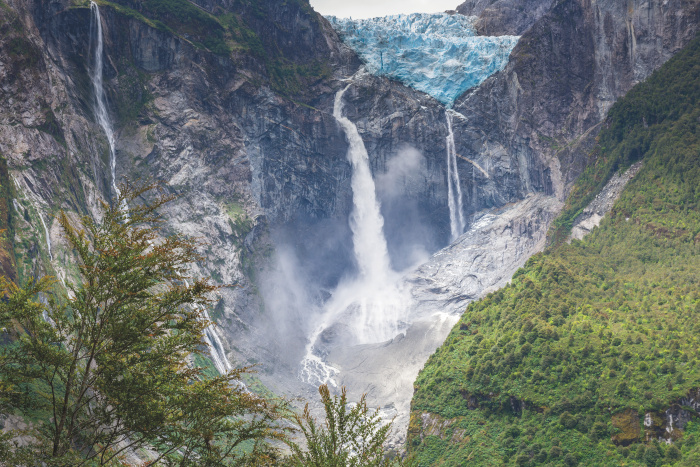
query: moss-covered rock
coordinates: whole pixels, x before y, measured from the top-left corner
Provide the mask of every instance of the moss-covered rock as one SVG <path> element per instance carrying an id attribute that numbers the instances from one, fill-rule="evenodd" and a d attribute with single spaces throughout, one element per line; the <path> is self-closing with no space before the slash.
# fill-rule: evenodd
<path id="1" fill-rule="evenodd" d="M 612 416 L 612 425 L 618 431 L 612 436 L 612 440 L 616 445 L 627 446 L 640 440 L 640 420 L 637 412 L 631 409 L 627 409 Z"/>

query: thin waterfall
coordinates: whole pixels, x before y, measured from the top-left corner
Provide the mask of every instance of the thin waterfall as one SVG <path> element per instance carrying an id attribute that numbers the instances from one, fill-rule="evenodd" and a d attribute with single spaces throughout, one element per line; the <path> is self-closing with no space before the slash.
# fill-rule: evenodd
<path id="1" fill-rule="evenodd" d="M 108 111 L 106 97 L 103 84 L 103 53 L 104 49 L 102 25 L 99 7 L 95 2 L 91 2 L 90 8 L 92 13 L 90 27 L 90 49 L 93 53 L 92 67 L 89 67 L 89 75 L 92 82 L 94 91 L 93 108 L 97 121 L 103 130 L 107 138 L 109 146 L 109 160 L 112 189 L 118 199 L 120 192 L 116 183 L 116 167 L 115 136 L 112 122 Z"/>
<path id="2" fill-rule="evenodd" d="M 215 324 L 210 318 L 208 312 L 203 308 L 204 319 L 212 323 L 205 329 L 204 336 L 205 343 L 209 346 L 211 359 L 220 375 L 224 375 L 233 369 L 233 367 L 230 362 L 224 351 L 222 343 L 214 328 Z M 232 384 L 247 393 L 251 393 L 243 381 L 233 381 Z"/>
<path id="3" fill-rule="evenodd" d="M 100 12 L 98 6 L 95 2 L 91 2 L 90 49 L 93 53 L 93 66 L 88 70 L 93 85 L 94 95 L 94 113 L 107 138 L 109 146 L 109 159 L 112 189 L 118 199 L 121 194 L 116 182 L 116 168 L 115 135 L 112 122 L 109 115 L 103 83 L 103 54 L 104 50 L 103 35 Z M 221 342 L 212 325 L 205 328 L 204 340 L 211 350 L 212 361 L 220 374 L 224 374 L 233 369 L 225 353 Z M 210 321 L 207 311 L 203 309 L 205 319 Z"/>
<path id="4" fill-rule="evenodd" d="M 446 138 L 446 142 L 447 162 L 448 172 L 447 176 L 448 180 L 448 203 L 450 215 L 451 241 L 453 241 L 464 232 L 465 222 L 463 212 L 461 185 L 457 165 L 457 157 L 452 124 L 452 112 L 447 109 L 445 113 L 447 122 L 448 134 Z"/>
<path id="5" fill-rule="evenodd" d="M 47 246 L 47 250 L 51 261 L 53 261 L 52 251 L 52 247 L 51 242 L 49 230 L 44 220 L 44 218 L 41 212 L 40 212 L 37 207 L 37 211 L 44 229 Z"/>
<path id="6" fill-rule="evenodd" d="M 210 353 L 213 362 L 218 372 L 223 375 L 227 373 L 233 369 L 223 349 L 223 346 L 219 338 L 214 329 L 214 324 L 210 324 L 205 330 L 204 339 L 211 349 Z M 203 310 L 205 319 L 211 321 L 207 311 Z"/>
<path id="7" fill-rule="evenodd" d="M 204 319 L 212 323 L 204 329 L 204 340 L 210 349 L 210 355 L 213 363 L 219 373 L 223 375 L 232 370 L 233 368 L 224 351 L 222 343 L 214 329 L 215 324 L 210 318 L 206 309 L 202 308 Z M 189 287 L 189 282 L 184 280 L 186 286 Z"/>
<path id="8" fill-rule="evenodd" d="M 52 246 L 50 236 L 50 232 L 46 224 L 42 213 L 39 208 L 38 204 L 30 198 L 27 198 L 32 205 L 38 214 L 44 230 L 47 250 L 49 256 L 51 261 L 53 261 Z M 13 205 L 19 216 L 25 215 L 21 212 L 20 206 L 18 204 L 17 200 L 13 198 Z M 17 190 L 21 190 L 20 185 L 13 175 L 11 175 L 12 180 Z"/>

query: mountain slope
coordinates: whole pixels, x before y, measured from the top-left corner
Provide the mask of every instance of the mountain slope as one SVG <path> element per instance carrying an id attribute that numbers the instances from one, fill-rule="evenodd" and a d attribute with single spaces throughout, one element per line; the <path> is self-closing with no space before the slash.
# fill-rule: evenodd
<path id="1" fill-rule="evenodd" d="M 596 162 L 573 189 L 570 211 L 580 196 L 639 159 L 644 164 L 600 226 L 582 241 L 566 242 L 532 258 L 516 273 L 510 285 L 470 305 L 442 347 L 430 359 L 416 381 L 408 448 L 420 465 L 463 465 L 467 459 L 476 464 L 566 465 L 697 465 L 700 368 L 697 326 L 700 307 L 700 44 L 697 39 L 611 108 L 595 150 Z"/>

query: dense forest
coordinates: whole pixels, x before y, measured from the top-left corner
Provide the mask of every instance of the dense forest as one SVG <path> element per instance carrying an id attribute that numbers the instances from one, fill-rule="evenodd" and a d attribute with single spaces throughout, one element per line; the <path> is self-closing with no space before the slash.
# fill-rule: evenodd
<path id="1" fill-rule="evenodd" d="M 592 155 L 592 163 L 572 191 L 564 211 L 550 232 L 551 247 L 530 259 L 508 286 L 470 305 L 442 347 L 429 360 L 415 384 L 408 448 L 419 465 L 588 465 L 700 465 L 700 423 L 693 405 L 700 382 L 698 315 L 700 311 L 700 53 L 700 40 L 696 39 L 647 80 L 638 85 L 611 109 Z M 582 240 L 566 240 L 576 218 L 616 171 L 624 171 L 637 160 L 644 164 L 599 227 Z"/>

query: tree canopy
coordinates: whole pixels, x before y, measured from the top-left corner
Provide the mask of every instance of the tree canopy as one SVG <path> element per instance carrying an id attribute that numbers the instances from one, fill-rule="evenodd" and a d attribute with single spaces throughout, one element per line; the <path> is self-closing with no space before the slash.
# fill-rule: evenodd
<path id="1" fill-rule="evenodd" d="M 0 401 L 6 409 L 20 411 L 31 423 L 29 446 L 13 452 L 53 465 L 106 465 L 116 463 L 128 453 L 142 448 L 153 462 L 168 465 L 227 465 L 268 463 L 280 455 L 269 441 L 284 438 L 287 430 L 279 425 L 283 412 L 281 404 L 252 394 L 238 381 L 247 368 L 237 369 L 216 377 L 205 376 L 203 368 L 194 364 L 194 356 L 208 353 L 202 341 L 203 331 L 210 324 L 203 313 L 217 287 L 204 278 L 187 277 L 190 265 L 199 259 L 196 240 L 177 233 L 163 236 L 159 231 L 159 208 L 173 198 L 151 185 L 139 187 L 122 186 L 122 196 L 111 206 L 104 204 L 101 220 L 86 216 L 76 222 L 62 211 L 58 219 L 80 270 L 80 279 L 60 288 L 54 278 L 45 277 L 20 287 L 3 276 L 0 281 L 4 299 L 0 304 L 0 327 L 9 338 L 0 348 Z"/>

